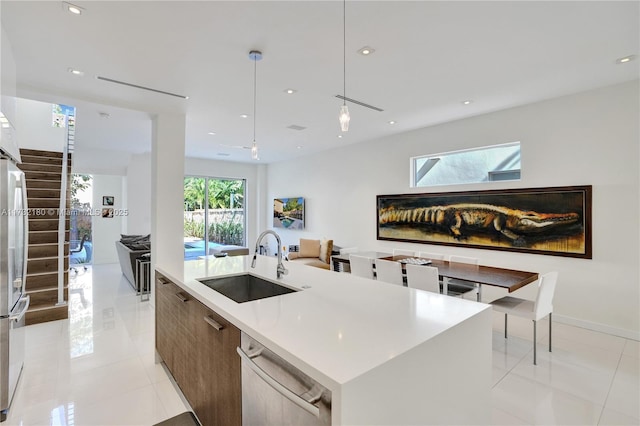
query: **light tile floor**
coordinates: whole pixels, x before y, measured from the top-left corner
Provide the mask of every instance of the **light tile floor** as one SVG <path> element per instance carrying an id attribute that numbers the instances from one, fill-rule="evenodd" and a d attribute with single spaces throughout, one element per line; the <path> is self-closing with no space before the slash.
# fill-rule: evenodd
<path id="1" fill-rule="evenodd" d="M 141 302 L 121 273 L 118 265 L 99 265 L 70 277 L 70 319 L 27 327 L 27 355 L 24 372 L 6 423 L 10 425 L 151 425 L 185 411 L 186 407 L 164 369 L 154 361 L 154 312 L 149 302 Z M 493 425 L 640 425 L 640 346 L 639 342 L 554 322 L 553 353 L 547 351 L 548 323 L 542 322 L 539 327 L 538 366 L 532 366 L 531 322 L 510 317 L 508 340 L 503 338 L 503 316 L 495 313 L 493 339 Z"/>
<path id="2" fill-rule="evenodd" d="M 24 370 L 6 424 L 11 425 L 151 425 L 187 410 L 164 369 L 154 361 L 154 310 L 148 302 L 141 302 L 121 273 L 119 265 L 95 265 L 86 271 L 80 270 L 76 276 L 71 271 L 69 289 L 70 318 L 66 320 L 27 326 L 27 350 Z"/>

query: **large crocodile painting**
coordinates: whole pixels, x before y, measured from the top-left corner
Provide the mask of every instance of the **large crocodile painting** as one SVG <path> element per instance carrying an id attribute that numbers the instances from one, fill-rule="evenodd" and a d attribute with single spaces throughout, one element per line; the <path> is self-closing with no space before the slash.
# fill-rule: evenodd
<path id="1" fill-rule="evenodd" d="M 591 186 L 580 187 L 540 188 L 512 190 L 378 196 L 377 203 L 378 239 L 466 246 L 591 258 L 590 225 Z"/>

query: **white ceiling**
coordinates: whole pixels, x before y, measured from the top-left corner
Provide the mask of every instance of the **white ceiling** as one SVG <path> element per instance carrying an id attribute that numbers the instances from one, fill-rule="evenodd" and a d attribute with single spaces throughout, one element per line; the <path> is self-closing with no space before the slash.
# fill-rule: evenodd
<path id="1" fill-rule="evenodd" d="M 253 137 L 253 64 L 247 52 L 259 48 L 265 56 L 257 65 L 257 138 L 263 163 L 278 161 L 404 131 L 639 78 L 639 60 L 617 66 L 615 59 L 639 52 L 639 2 L 577 1 L 560 2 L 354 1 L 346 2 L 346 96 L 385 109 L 382 113 L 351 104 L 351 129 L 339 140 L 338 114 L 343 82 L 342 1 L 190 1 L 71 1 L 86 10 L 80 17 L 66 12 L 59 1 L 1 1 L 1 20 L 13 47 L 16 62 L 19 96 L 77 106 L 78 112 L 76 145 L 134 152 L 150 151 L 150 114 L 161 112 L 184 112 L 187 117 L 186 152 L 187 156 L 251 162 L 249 151 L 224 145 L 250 145 Z M 97 75 L 188 96 L 186 100 L 96 80 Z M 373 46 L 375 53 L 366 57 L 356 53 L 362 46 Z M 77 77 L 66 71 L 70 67 L 84 71 L 84 77 Z M 305 131 L 287 129 L 289 125 L 305 126 Z M 289 87 L 298 90 L 293 96 L 283 92 Z M 110 113 L 110 119 L 100 119 L 98 112 Z M 470 106 L 461 102 L 472 98 Z"/>

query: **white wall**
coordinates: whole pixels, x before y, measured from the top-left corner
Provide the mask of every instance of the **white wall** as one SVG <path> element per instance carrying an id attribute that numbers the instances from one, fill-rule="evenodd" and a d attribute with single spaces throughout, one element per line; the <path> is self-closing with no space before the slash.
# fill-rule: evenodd
<path id="1" fill-rule="evenodd" d="M 246 179 L 245 207 L 247 214 L 247 220 L 246 229 L 247 239 L 246 244 L 251 248 L 255 246 L 255 241 L 259 233 L 266 229 L 262 225 L 264 218 L 259 215 L 264 211 L 258 207 L 262 205 L 259 201 L 259 193 L 264 194 L 265 188 L 265 174 L 266 166 L 262 165 L 221 161 L 192 158 L 185 158 L 185 175 L 190 176 L 196 176 L 222 178 L 237 179 Z"/>
<path id="2" fill-rule="evenodd" d="M 127 164 L 131 161 L 132 153 L 108 149 L 95 149 L 86 147 L 82 142 L 76 141 L 75 148 L 73 155 L 73 172 L 83 174 L 95 174 L 116 175 L 125 176 L 127 173 Z"/>
<path id="3" fill-rule="evenodd" d="M 16 65 L 12 47 L 9 39 L 3 27 L 0 27 L 0 110 L 15 128 L 16 124 L 17 107 L 16 98 Z"/>
<path id="4" fill-rule="evenodd" d="M 97 264 L 118 263 L 118 258 L 114 242 L 120 240 L 120 235 L 123 231 L 125 216 L 117 213 L 124 208 L 123 187 L 123 177 L 119 176 L 94 174 L 92 187 L 93 195 L 92 206 L 94 210 L 108 207 L 102 205 L 102 196 L 114 196 L 114 205 L 109 207 L 113 208 L 116 213 L 113 218 L 105 218 L 100 215 L 93 215 L 92 220 L 93 264 Z"/>
<path id="5" fill-rule="evenodd" d="M 145 153 L 132 155 L 127 169 L 126 182 L 126 196 L 128 213 L 126 226 L 128 234 L 135 234 L 144 235 L 151 234 L 151 153 Z"/>
<path id="6" fill-rule="evenodd" d="M 57 128 L 52 126 L 52 104 L 20 98 L 17 98 L 17 106 L 18 112 L 16 124 L 16 128 L 18 132 L 18 144 L 20 148 L 62 152 L 66 142 L 67 132 L 67 128 Z"/>
<path id="7" fill-rule="evenodd" d="M 184 268 L 184 247 L 183 243 L 184 227 L 184 200 L 183 195 L 184 159 L 186 116 L 177 114 L 157 114 L 152 121 L 152 152 L 151 171 L 152 175 L 151 186 L 151 227 L 152 267 L 154 271 L 157 264 L 167 273 L 177 277 L 182 276 Z"/>
<path id="8" fill-rule="evenodd" d="M 640 335 L 639 306 L 640 297 L 639 272 L 639 140 L 639 81 L 627 83 L 461 120 L 388 137 L 268 166 L 268 194 L 262 206 L 267 218 L 272 210 L 272 200 L 277 197 L 302 196 L 306 199 L 306 229 L 302 231 L 278 230 L 287 245 L 301 238 L 331 237 L 340 246 L 356 246 L 368 250 L 390 251 L 396 247 L 479 257 L 482 264 L 541 272 L 557 270 L 560 274 L 554 305 L 556 319 L 638 339 Z M 593 185 L 593 260 L 453 247 L 376 241 L 376 195 L 383 194 L 561 186 L 568 185 Z M 409 157 L 497 144 L 521 140 L 522 156 L 522 180 L 518 182 L 497 182 L 472 185 L 440 186 L 432 190 L 409 188 Z M 535 286 L 527 286 L 518 293 L 524 297 L 534 297 Z M 504 295 L 497 290 L 484 292 L 487 299 Z"/>
<path id="9" fill-rule="evenodd" d="M 10 123 L 9 127 L 2 126 L 0 129 L 0 149 L 12 157 L 17 160 L 20 158 L 17 133 L 16 134 L 17 118 L 16 81 L 16 66 L 12 46 L 4 29 L 0 23 L 0 110 L 5 117 Z"/>

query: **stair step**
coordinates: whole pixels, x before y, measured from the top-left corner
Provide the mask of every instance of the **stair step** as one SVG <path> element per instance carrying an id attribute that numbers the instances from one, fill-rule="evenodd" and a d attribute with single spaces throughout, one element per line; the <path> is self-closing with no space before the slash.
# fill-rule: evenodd
<path id="1" fill-rule="evenodd" d="M 23 162 L 18 166 L 22 171 L 27 172 L 47 172 L 60 174 L 62 171 L 62 165 L 50 164 L 39 164 L 25 163 Z M 69 170 L 71 168 L 68 166 Z"/>
<path id="2" fill-rule="evenodd" d="M 40 208 L 29 206 L 29 222 L 43 220 L 58 220 L 58 207 L 50 208 Z M 69 211 L 69 203 L 67 203 L 67 211 Z"/>
<path id="3" fill-rule="evenodd" d="M 57 289 L 58 283 L 58 276 L 57 271 L 53 273 L 38 274 L 32 275 L 27 275 L 25 287 L 27 292 L 32 291 L 50 289 Z M 64 280 L 65 284 L 68 283 L 68 272 L 64 272 Z"/>
<path id="4" fill-rule="evenodd" d="M 60 179 L 56 180 L 29 179 L 28 178 L 26 182 L 27 190 L 27 196 L 31 189 L 61 189 L 61 183 Z"/>
<path id="5" fill-rule="evenodd" d="M 41 180 L 57 181 L 60 182 L 61 180 L 61 172 L 36 172 L 24 171 L 27 181 L 32 179 Z"/>
<path id="6" fill-rule="evenodd" d="M 27 204 L 29 208 L 58 208 L 60 204 L 60 200 L 55 198 L 34 198 L 28 197 Z M 30 195 L 32 194 L 27 194 Z"/>
<path id="7" fill-rule="evenodd" d="M 23 155 L 43 157 L 57 158 L 62 159 L 63 155 L 63 153 L 62 152 L 52 151 L 48 151 L 29 149 L 20 149 L 20 152 L 21 156 Z"/>
<path id="8" fill-rule="evenodd" d="M 45 198 L 50 198 L 59 199 L 61 191 L 59 187 L 56 189 L 40 189 L 34 188 L 30 188 L 27 195 L 29 199 L 36 198 L 34 199 Z"/>
<path id="9" fill-rule="evenodd" d="M 29 259 L 27 263 L 27 280 L 29 279 L 29 275 L 33 274 L 52 273 L 58 271 L 58 258 L 46 258 L 42 259 Z M 67 256 L 64 260 L 63 270 L 67 271 L 69 267 L 69 259 Z"/>
<path id="10" fill-rule="evenodd" d="M 30 325 L 57 320 L 68 319 L 68 305 L 63 306 L 46 308 L 42 308 L 34 310 L 28 310 L 25 316 L 26 325 Z"/>
<path id="11" fill-rule="evenodd" d="M 60 167 L 62 166 L 62 157 L 58 158 L 54 157 L 44 157 L 40 156 L 32 155 L 21 154 L 21 158 L 22 162 L 21 165 L 28 164 L 43 164 L 56 165 Z"/>
<path id="12" fill-rule="evenodd" d="M 58 231 L 30 231 L 29 233 L 28 240 L 29 244 L 45 244 L 58 243 Z M 64 240 L 65 242 L 69 241 L 69 231 L 65 231 Z"/>
<path id="13" fill-rule="evenodd" d="M 53 289 L 45 289 L 36 291 L 26 292 L 30 297 L 30 303 L 29 310 L 36 310 L 40 308 L 45 308 L 54 307 L 58 300 L 58 292 L 57 288 Z M 64 301 L 68 300 L 68 287 L 64 287 Z"/>
<path id="14" fill-rule="evenodd" d="M 57 216 L 54 218 L 48 218 L 42 217 L 34 216 L 30 217 L 29 224 L 29 231 L 57 231 L 59 222 Z M 70 228 L 70 219 L 66 219 L 66 223 L 65 226 L 67 230 Z"/>
<path id="15" fill-rule="evenodd" d="M 45 258 L 57 258 L 58 254 L 58 243 L 52 243 L 50 244 L 30 244 L 28 248 L 28 259 Z M 65 241 L 64 246 L 64 254 L 65 256 L 69 255 L 69 243 Z"/>

